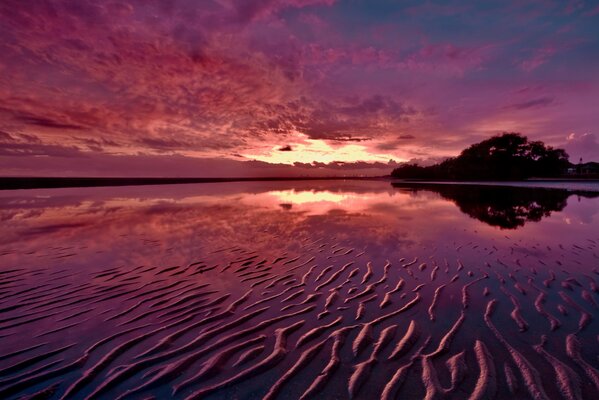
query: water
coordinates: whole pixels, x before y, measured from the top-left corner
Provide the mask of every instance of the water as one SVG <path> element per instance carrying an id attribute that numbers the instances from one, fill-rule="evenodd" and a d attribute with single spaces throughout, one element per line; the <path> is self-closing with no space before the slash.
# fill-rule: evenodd
<path id="1" fill-rule="evenodd" d="M 419 398 L 440 395 L 461 400 L 478 389 L 491 398 L 529 398 L 538 390 L 550 398 L 560 398 L 560 389 L 588 399 L 599 396 L 598 366 L 599 193 L 586 186 L 558 189 L 391 183 L 382 181 L 313 181 L 305 182 L 255 182 L 135 187 L 0 191 L 0 398 L 18 398 L 41 391 L 49 398 L 126 398 L 169 397 L 177 387 L 175 398 L 262 398 L 270 392 L 273 398 L 379 398 L 386 387 L 389 398 Z M 397 357 L 388 358 L 403 337 L 410 338 Z M 402 367 L 403 379 L 392 379 Z M 566 371 L 557 379 L 555 370 Z M 494 374 L 481 374 L 490 367 Z M 320 375 L 320 385 L 311 386 Z"/>
<path id="2" fill-rule="evenodd" d="M 517 181 L 467 181 L 432 181 L 428 182 L 441 185 L 450 185 L 499 186 L 504 186 L 530 188 L 545 188 L 562 189 L 570 191 L 582 191 L 599 192 L 599 180 L 552 180 L 549 179 L 545 180 Z"/>

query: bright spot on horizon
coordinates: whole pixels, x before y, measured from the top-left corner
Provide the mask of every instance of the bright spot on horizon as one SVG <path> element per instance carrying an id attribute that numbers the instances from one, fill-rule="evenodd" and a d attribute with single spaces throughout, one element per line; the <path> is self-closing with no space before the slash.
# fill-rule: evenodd
<path id="1" fill-rule="evenodd" d="M 262 153 L 252 154 L 242 154 L 245 158 L 271 163 L 292 165 L 295 163 L 307 163 L 318 162 L 322 163 L 341 162 L 349 163 L 361 161 L 364 162 L 381 162 L 386 163 L 392 160 L 397 162 L 408 161 L 391 154 L 377 153 L 372 153 L 366 146 L 359 144 L 344 144 L 332 146 L 324 140 L 316 139 L 310 139 L 304 135 L 300 135 L 300 140 L 296 143 L 290 143 L 291 150 L 285 151 L 280 150 L 283 146 L 280 145 L 274 146 Z"/>

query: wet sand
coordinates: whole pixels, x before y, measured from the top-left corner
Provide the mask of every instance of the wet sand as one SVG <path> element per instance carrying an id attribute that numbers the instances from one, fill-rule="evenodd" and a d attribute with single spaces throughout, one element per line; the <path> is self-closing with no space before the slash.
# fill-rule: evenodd
<path id="1" fill-rule="evenodd" d="M 79 229 L 76 236 L 67 235 L 50 244 L 46 240 L 57 232 L 45 230 L 43 237 L 24 230 L 19 240 L 3 247 L 0 281 L 0 398 L 117 399 L 175 398 L 188 399 L 316 399 L 325 398 L 372 399 L 503 399 L 590 399 L 599 397 L 599 284 L 599 230 L 591 224 L 561 237 L 522 235 L 488 226 L 464 216 L 445 200 L 422 210 L 422 215 L 401 225 L 362 218 L 366 209 L 350 209 L 338 219 L 338 206 L 323 214 L 311 215 L 304 209 L 292 216 L 285 209 L 253 206 L 246 214 L 217 212 L 222 196 L 216 196 L 215 205 L 189 221 L 200 228 L 188 232 L 180 222 L 157 229 L 152 213 L 161 213 L 161 218 L 178 218 L 179 199 L 165 211 L 155 202 L 148 208 L 85 207 L 100 220 L 101 228 L 62 227 L 61 232 Z M 137 246 L 112 251 L 97 232 Z M 418 234 L 394 245 L 377 242 L 410 229 Z M 143 216 L 137 223 L 135 233 L 122 233 L 132 211 Z M 440 199 L 409 194 L 403 207 Z M 240 244 L 239 235 L 253 231 L 255 236 Z M 441 231 L 432 233 L 417 224 L 432 225 Z M 111 212 L 120 215 L 113 222 L 107 217 Z M 63 217 L 76 223 L 74 213 Z M 58 206 L 63 212 L 76 205 Z M 132 254 L 144 254 L 143 262 Z"/>

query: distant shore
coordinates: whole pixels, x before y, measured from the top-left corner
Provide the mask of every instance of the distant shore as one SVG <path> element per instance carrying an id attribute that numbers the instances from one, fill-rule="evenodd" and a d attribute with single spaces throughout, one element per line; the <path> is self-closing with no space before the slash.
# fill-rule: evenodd
<path id="1" fill-rule="evenodd" d="M 241 178 L 171 178 L 149 177 L 0 177 L 0 190 L 36 189 L 55 188 L 92 187 L 131 186 L 154 185 L 187 184 L 206 183 L 235 182 L 268 181 L 303 181 L 312 180 L 316 181 L 329 180 L 377 180 L 388 179 L 388 177 L 346 177 L 335 176 L 331 177 L 263 177 Z"/>
<path id="2" fill-rule="evenodd" d="M 580 182 L 599 183 L 599 178 L 584 178 L 578 177 L 566 178 L 562 177 L 552 178 L 536 178 L 519 181 L 464 181 L 442 180 L 400 179 L 389 176 L 358 177 L 344 176 L 330 176 L 328 177 L 278 177 L 206 178 L 194 177 L 188 178 L 140 177 L 0 177 L 0 190 L 38 189 L 55 188 L 96 187 L 129 186 L 186 184 L 209 183 L 244 182 L 261 181 L 313 181 L 336 180 L 386 180 L 396 182 L 431 184 L 459 184 L 492 185 L 510 186 L 531 183 L 555 183 Z"/>

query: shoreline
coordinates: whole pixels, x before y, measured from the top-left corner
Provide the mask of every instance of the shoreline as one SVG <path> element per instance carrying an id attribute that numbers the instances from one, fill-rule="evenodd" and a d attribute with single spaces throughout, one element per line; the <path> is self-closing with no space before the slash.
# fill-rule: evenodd
<path id="1" fill-rule="evenodd" d="M 211 183 L 246 182 L 303 181 L 346 180 L 385 180 L 389 177 L 263 177 L 241 178 L 175 178 L 141 177 L 126 178 L 120 177 L 0 177 L 0 190 L 17 190 L 40 189 L 65 188 L 88 187 L 108 187 L 131 186 L 167 185 L 186 184 Z"/>
<path id="2" fill-rule="evenodd" d="M 458 186 L 476 186 L 499 187 L 534 188 L 545 189 L 560 189 L 574 192 L 581 191 L 599 192 L 599 179 L 551 179 L 545 178 L 543 179 L 532 179 L 520 181 L 453 181 L 431 180 L 403 180 L 399 179 L 391 180 L 392 184 L 411 186 L 423 186 L 430 185 L 447 186 L 451 185 Z"/>
<path id="3" fill-rule="evenodd" d="M 0 190 L 18 190 L 64 188 L 89 187 L 108 187 L 165 185 L 211 183 L 256 182 L 299 181 L 353 180 L 370 181 L 384 181 L 413 184 L 462 185 L 503 186 L 530 186 L 528 184 L 591 183 L 599 183 L 599 178 L 536 178 L 519 181 L 484 181 L 470 180 L 464 181 L 438 180 L 402 179 L 386 176 L 358 177 L 344 176 L 330 176 L 328 177 L 275 177 L 207 178 L 195 177 L 187 178 L 141 177 L 5 177 L 0 177 Z"/>

